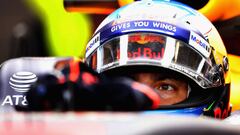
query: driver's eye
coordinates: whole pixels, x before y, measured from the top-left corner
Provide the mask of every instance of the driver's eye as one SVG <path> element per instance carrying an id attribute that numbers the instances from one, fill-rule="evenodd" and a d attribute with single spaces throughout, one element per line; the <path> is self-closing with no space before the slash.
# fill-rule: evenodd
<path id="1" fill-rule="evenodd" d="M 164 90 L 169 91 L 174 90 L 174 87 L 168 84 L 164 84 L 157 87 L 158 90 Z"/>
<path id="2" fill-rule="evenodd" d="M 176 90 L 176 86 L 172 84 L 159 82 L 155 84 L 154 88 L 159 91 L 166 92 L 172 92 Z"/>

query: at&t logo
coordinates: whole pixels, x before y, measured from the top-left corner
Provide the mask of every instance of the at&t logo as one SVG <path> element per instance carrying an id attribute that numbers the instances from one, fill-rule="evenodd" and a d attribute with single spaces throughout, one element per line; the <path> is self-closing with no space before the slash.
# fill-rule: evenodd
<path id="1" fill-rule="evenodd" d="M 30 72 L 18 72 L 14 74 L 13 74 L 11 78 L 10 79 L 9 83 L 11 88 L 18 92 L 27 92 L 30 88 L 31 84 L 37 81 L 37 76 L 34 74 Z"/>
<path id="2" fill-rule="evenodd" d="M 26 95 L 25 97 L 24 93 L 27 92 L 30 88 L 31 84 L 35 83 L 37 81 L 37 77 L 34 73 L 28 72 L 22 71 L 24 72 L 19 72 L 15 73 L 10 77 L 9 82 L 10 87 L 14 90 L 20 94 L 14 95 L 7 95 L 1 105 L 3 106 L 6 105 L 25 105 L 23 106 L 27 105 Z"/>

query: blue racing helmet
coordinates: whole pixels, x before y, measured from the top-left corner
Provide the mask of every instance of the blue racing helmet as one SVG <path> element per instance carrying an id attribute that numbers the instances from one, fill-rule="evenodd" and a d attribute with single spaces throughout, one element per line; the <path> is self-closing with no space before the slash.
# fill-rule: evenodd
<path id="1" fill-rule="evenodd" d="M 87 45 L 85 57 L 88 65 L 98 72 L 113 75 L 125 72 L 126 76 L 133 72 L 150 71 L 155 73 L 160 72 L 173 75 L 178 76 L 188 82 L 188 95 L 185 100 L 174 104 L 161 106 L 154 112 L 167 112 L 182 113 L 213 116 L 219 118 L 225 118 L 230 114 L 231 108 L 229 104 L 230 88 L 230 83 L 228 69 L 229 69 L 226 49 L 216 29 L 211 22 L 197 11 L 185 5 L 179 3 L 159 0 L 146 0 L 142 1 L 136 1 L 117 10 L 111 14 L 99 25 L 92 38 Z"/>

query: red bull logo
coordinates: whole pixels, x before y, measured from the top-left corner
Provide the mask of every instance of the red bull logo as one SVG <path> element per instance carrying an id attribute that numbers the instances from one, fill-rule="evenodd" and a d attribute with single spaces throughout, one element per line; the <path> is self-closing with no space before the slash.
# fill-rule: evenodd
<path id="1" fill-rule="evenodd" d="M 158 35 L 146 34 L 137 34 L 129 36 L 129 42 L 133 43 L 136 42 L 140 44 L 145 44 L 151 42 L 157 42 L 161 44 L 165 44 L 165 40 L 164 37 Z"/>
<path id="2" fill-rule="evenodd" d="M 166 49 L 162 48 L 160 48 L 162 49 L 158 51 L 154 51 L 150 48 L 148 47 L 138 47 L 137 49 L 132 51 L 128 51 L 128 58 L 142 58 L 157 59 L 162 59 L 164 55 L 164 50 Z M 117 57 L 119 60 L 120 56 L 120 50 L 117 50 Z"/>

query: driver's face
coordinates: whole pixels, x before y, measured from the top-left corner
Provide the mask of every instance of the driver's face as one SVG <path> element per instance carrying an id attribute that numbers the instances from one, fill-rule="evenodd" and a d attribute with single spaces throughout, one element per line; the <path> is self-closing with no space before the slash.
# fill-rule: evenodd
<path id="1" fill-rule="evenodd" d="M 133 75 L 133 78 L 134 80 L 147 85 L 153 88 L 159 93 L 161 101 L 160 100 L 160 105 L 170 105 L 178 103 L 186 99 L 188 95 L 188 84 L 184 81 L 172 78 L 169 78 L 165 76 L 159 75 L 161 74 L 151 73 L 137 73 Z"/>

